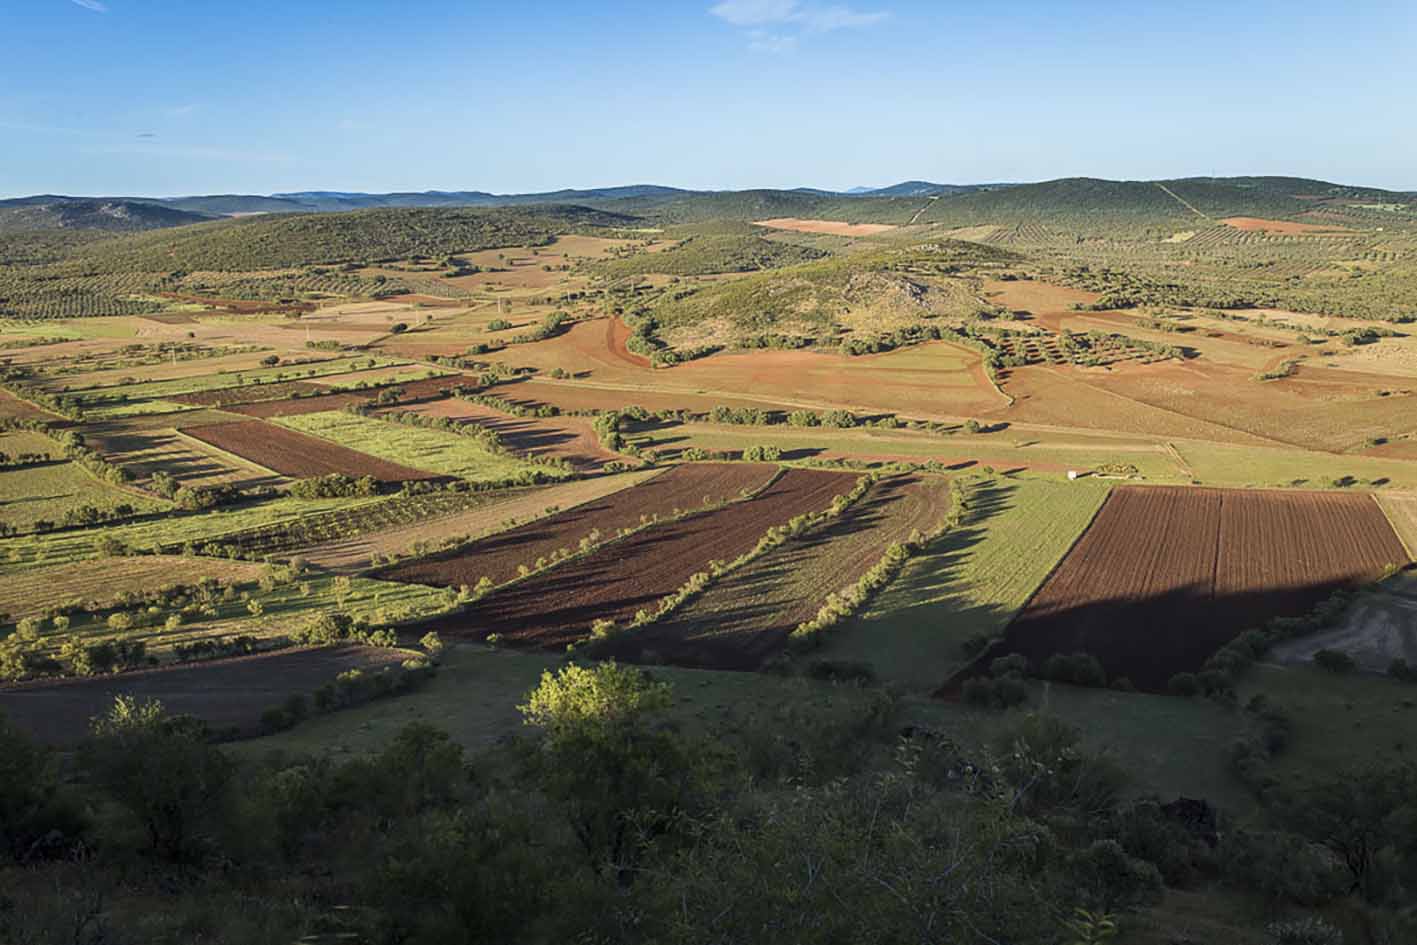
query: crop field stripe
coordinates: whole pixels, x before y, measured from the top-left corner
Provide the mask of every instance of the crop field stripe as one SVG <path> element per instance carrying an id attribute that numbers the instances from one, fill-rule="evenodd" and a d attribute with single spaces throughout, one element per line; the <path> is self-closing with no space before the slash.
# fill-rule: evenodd
<path id="1" fill-rule="evenodd" d="M 710 559 L 730 560 L 753 547 L 769 525 L 783 524 L 797 514 L 826 508 L 834 495 L 848 493 L 857 478 L 853 474 L 791 468 L 757 497 L 635 533 L 562 567 L 507 587 L 466 612 L 430 621 L 427 626 L 450 635 L 482 637 L 494 632 L 508 640 L 556 649 L 584 636 L 593 620 L 606 619 L 622 622 L 675 591 Z"/>
<path id="2" fill-rule="evenodd" d="M 561 549 L 574 547 L 594 529 L 600 532 L 603 540 L 613 539 L 618 529 L 638 527 L 642 516 L 669 516 L 676 507 L 684 512 L 703 507 L 706 496 L 716 502 L 737 500 L 744 490 L 756 492 L 769 486 L 781 470 L 771 464 L 733 464 L 695 463 L 672 467 L 669 471 L 626 490 L 620 490 L 516 528 L 506 530 L 451 552 L 393 567 L 379 574 L 385 579 L 443 586 L 474 585 L 485 575 L 498 585 L 515 578 L 521 565 L 531 566 Z"/>

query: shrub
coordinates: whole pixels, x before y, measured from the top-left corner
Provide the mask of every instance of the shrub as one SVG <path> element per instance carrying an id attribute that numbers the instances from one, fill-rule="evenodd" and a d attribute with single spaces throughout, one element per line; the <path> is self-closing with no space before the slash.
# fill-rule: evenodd
<path id="1" fill-rule="evenodd" d="M 1185 672 L 1173 675 L 1168 683 L 1168 690 L 1171 694 L 1188 698 L 1197 695 L 1200 690 L 1199 682 L 1194 674 Z"/>
<path id="2" fill-rule="evenodd" d="M 1357 665 L 1350 655 L 1342 650 L 1332 649 L 1319 649 L 1312 658 L 1315 665 L 1334 673 L 1346 673 L 1352 671 Z"/>
<path id="3" fill-rule="evenodd" d="M 850 682 L 862 684 L 870 684 L 876 681 L 875 671 L 870 664 L 862 661 L 817 659 L 810 661 L 804 671 L 804 675 L 813 679 L 836 682 Z"/>
<path id="4" fill-rule="evenodd" d="M 1084 686 L 1101 687 L 1106 686 L 1106 675 L 1099 661 L 1089 654 L 1080 652 L 1071 655 L 1057 654 L 1050 656 L 1044 664 L 1042 674 L 1047 679 Z"/>

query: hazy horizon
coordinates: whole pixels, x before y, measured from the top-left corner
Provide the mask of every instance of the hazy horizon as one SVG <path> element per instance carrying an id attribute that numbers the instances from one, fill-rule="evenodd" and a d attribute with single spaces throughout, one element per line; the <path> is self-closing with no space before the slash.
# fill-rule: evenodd
<path id="1" fill-rule="evenodd" d="M 1025 2 L 1003 9 L 961 2 L 947 12 L 919 0 L 711 0 L 667 6 L 642 1 L 595 6 L 549 2 L 517 5 L 409 3 L 392 19 L 383 5 L 357 0 L 338 9 L 257 1 L 240 10 L 119 0 L 44 0 L 8 14 L 0 119 L 9 147 L 0 185 L 2 195 L 165 196 L 329 190 L 369 192 L 456 190 L 520 193 L 652 183 L 696 189 L 884 186 L 913 178 L 943 183 L 1024 182 L 1079 176 L 1135 180 L 1203 176 L 1280 175 L 1407 191 L 1417 188 L 1417 127 L 1400 119 L 1417 76 L 1409 51 L 1417 30 L 1417 10 L 1401 3 L 1365 2 L 1314 11 L 1262 2 L 1240 9 L 1208 0 L 1180 15 L 1171 6 Z"/>

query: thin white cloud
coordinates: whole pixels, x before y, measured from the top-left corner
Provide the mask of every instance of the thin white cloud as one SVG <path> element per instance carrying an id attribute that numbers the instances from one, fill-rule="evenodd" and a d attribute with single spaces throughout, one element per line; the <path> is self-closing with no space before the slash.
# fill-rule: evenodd
<path id="1" fill-rule="evenodd" d="M 797 0 L 722 0 L 709 9 L 709 13 L 731 25 L 746 29 L 750 48 L 756 51 L 775 53 L 790 52 L 796 48 L 800 34 L 869 27 L 889 17 L 887 11 L 860 11 L 841 4 L 819 6 Z"/>
<path id="2" fill-rule="evenodd" d="M 798 40 L 796 36 L 774 34 L 760 29 L 756 29 L 749 32 L 749 48 L 755 51 L 776 54 L 788 53 L 796 49 Z"/>
<path id="3" fill-rule="evenodd" d="M 808 9 L 803 11 L 803 20 L 810 29 L 821 31 L 864 27 L 873 25 L 887 18 L 889 14 L 884 11 L 860 12 L 845 6 L 836 5 L 817 9 Z"/>
<path id="4" fill-rule="evenodd" d="M 199 105 L 191 103 L 167 108 L 163 112 L 169 117 L 184 117 L 190 115 L 199 109 Z"/>
<path id="5" fill-rule="evenodd" d="M 756 26 L 765 24 L 787 22 L 799 6 L 798 0 L 724 0 L 710 9 L 710 13 L 735 26 Z"/>
<path id="6" fill-rule="evenodd" d="M 71 2 L 90 11 L 98 13 L 106 13 L 110 11 L 107 5 L 99 0 L 71 0 Z"/>

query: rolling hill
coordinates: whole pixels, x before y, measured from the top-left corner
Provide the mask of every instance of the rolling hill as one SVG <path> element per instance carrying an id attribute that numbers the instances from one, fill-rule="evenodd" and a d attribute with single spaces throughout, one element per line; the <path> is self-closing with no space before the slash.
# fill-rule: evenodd
<path id="1" fill-rule="evenodd" d="M 13 232 L 61 229 L 83 229 L 128 232 L 186 225 L 211 219 L 212 215 L 126 198 L 79 198 L 51 195 L 39 196 L 0 201 L 0 232 Z"/>

